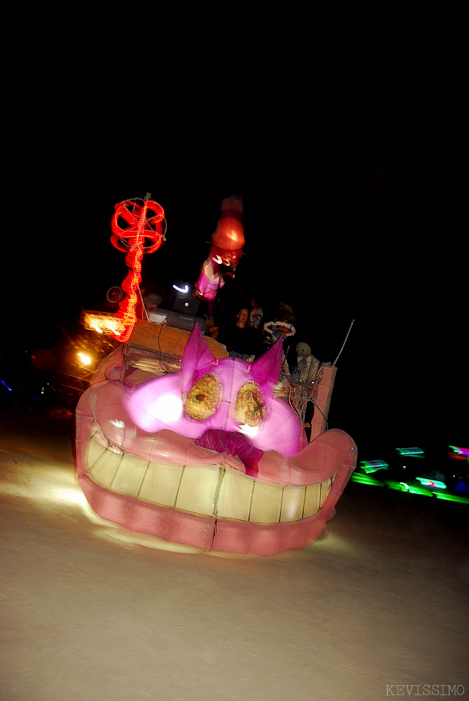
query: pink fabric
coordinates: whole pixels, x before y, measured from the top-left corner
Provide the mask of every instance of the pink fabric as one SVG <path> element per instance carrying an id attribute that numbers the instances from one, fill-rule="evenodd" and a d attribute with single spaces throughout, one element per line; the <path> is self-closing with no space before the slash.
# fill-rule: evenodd
<path id="1" fill-rule="evenodd" d="M 106 380 L 118 380 L 120 377 L 124 369 L 124 361 L 123 354 L 124 348 L 123 344 L 119 344 L 119 346 L 106 357 L 102 360 L 94 374 L 91 381 L 91 384 L 97 384 Z"/>
<path id="2" fill-rule="evenodd" d="M 274 389 L 280 373 L 282 358 L 282 346 L 280 341 L 251 364 L 238 358 L 214 359 L 198 325 L 196 325 L 185 348 L 180 372 L 150 380 L 122 399 L 126 411 L 133 423 L 146 432 L 153 433 L 168 429 L 186 437 L 199 439 L 207 429 L 223 430 L 228 432 L 239 431 L 240 427 L 234 416 L 234 410 L 240 389 L 248 382 L 256 382 L 261 388 L 267 410 L 266 419 L 260 424 L 258 434 L 250 439 L 253 446 L 261 451 L 275 450 L 286 456 L 296 454 L 302 445 L 302 429 L 299 419 L 291 407 L 283 401 L 274 397 Z M 177 419 L 154 414 L 152 408 L 157 398 L 164 396 L 178 397 L 183 404 L 185 396 L 193 383 L 207 372 L 213 373 L 221 382 L 223 393 L 221 404 L 215 413 L 205 420 L 195 421 L 183 413 Z"/>
<path id="3" fill-rule="evenodd" d="M 135 498 L 113 493 L 97 485 L 85 474 L 80 475 L 79 480 L 85 495 L 93 510 L 103 518 L 118 524 L 131 531 L 151 534 L 170 542 L 186 544 L 204 551 L 229 552 L 240 554 L 270 557 L 285 551 L 303 548 L 315 541 L 324 531 L 335 504 L 351 474 L 343 473 L 335 481 L 332 489 L 322 509 L 315 515 L 301 521 L 263 525 L 245 522 L 216 519 L 194 515 L 140 501 Z"/>
<path id="4" fill-rule="evenodd" d="M 221 453 L 226 452 L 233 456 L 238 456 L 243 463 L 246 469 L 246 474 L 257 477 L 258 473 L 258 460 L 263 456 L 263 451 L 256 449 L 244 435 L 234 432 L 229 432 L 211 429 L 208 429 L 200 438 L 195 440 L 196 445 Z"/>
<path id="5" fill-rule="evenodd" d="M 205 300 L 210 301 L 215 299 L 218 289 L 221 289 L 224 285 L 224 281 L 218 272 L 215 279 L 210 278 L 206 273 L 205 270 L 210 263 L 210 261 L 206 261 L 201 271 L 195 286 L 197 290 Z"/>

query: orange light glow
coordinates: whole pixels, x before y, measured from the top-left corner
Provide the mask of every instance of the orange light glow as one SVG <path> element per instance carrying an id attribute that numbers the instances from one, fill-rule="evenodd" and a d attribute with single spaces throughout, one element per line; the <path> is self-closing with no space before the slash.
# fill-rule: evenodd
<path id="1" fill-rule="evenodd" d="M 97 312 L 83 311 L 80 321 L 86 329 L 95 331 L 100 334 L 111 335 L 118 334 L 122 326 L 122 322 L 116 318 L 115 314 L 103 312 L 101 313 Z"/>
<path id="2" fill-rule="evenodd" d="M 80 360 L 83 365 L 90 365 L 92 362 L 92 358 L 87 354 L 82 352 L 78 352 L 77 355 L 80 359 Z"/>
<path id="3" fill-rule="evenodd" d="M 244 228 L 242 223 L 233 218 L 220 218 L 217 228 L 212 237 L 212 244 L 219 248 L 228 251 L 233 251 L 242 249 L 245 244 Z"/>

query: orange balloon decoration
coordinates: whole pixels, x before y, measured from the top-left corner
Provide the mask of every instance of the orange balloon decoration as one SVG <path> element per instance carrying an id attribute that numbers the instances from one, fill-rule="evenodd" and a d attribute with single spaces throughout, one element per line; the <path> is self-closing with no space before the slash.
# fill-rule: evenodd
<path id="1" fill-rule="evenodd" d="M 242 249 L 245 244 L 244 229 L 243 224 L 239 220 L 229 216 L 228 217 L 224 217 L 219 220 L 217 228 L 212 237 L 212 244 L 223 250 L 232 251 Z"/>
<path id="2" fill-rule="evenodd" d="M 118 341 L 125 342 L 129 339 L 137 320 L 136 307 L 138 299 L 137 292 L 141 279 L 142 259 L 144 254 L 156 251 L 160 246 L 164 238 L 163 227 L 162 223 L 165 217 L 163 208 L 156 202 L 151 200 L 148 193 L 143 201 L 127 200 L 115 205 L 115 213 L 111 224 L 113 233 L 111 237 L 111 242 L 116 249 L 127 252 L 125 261 L 129 271 L 121 286 L 126 295 L 119 305 L 119 310 L 115 317 L 121 321 L 120 331 L 112 336 Z M 122 219 L 124 226 L 119 225 Z"/>

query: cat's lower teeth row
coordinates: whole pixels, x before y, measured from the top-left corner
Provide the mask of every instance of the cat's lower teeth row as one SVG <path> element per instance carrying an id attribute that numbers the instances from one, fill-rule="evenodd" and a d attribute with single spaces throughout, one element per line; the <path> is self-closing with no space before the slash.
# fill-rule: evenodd
<path id="1" fill-rule="evenodd" d="M 297 521 L 314 515 L 320 510 L 330 490 L 334 477 L 323 482 L 306 486 L 281 486 L 264 482 L 231 469 L 223 464 L 188 466 L 150 462 L 127 453 L 107 449 L 91 438 L 88 448 L 88 474 L 99 485 L 116 493 L 131 496 L 140 500 L 198 515 L 263 524 Z"/>

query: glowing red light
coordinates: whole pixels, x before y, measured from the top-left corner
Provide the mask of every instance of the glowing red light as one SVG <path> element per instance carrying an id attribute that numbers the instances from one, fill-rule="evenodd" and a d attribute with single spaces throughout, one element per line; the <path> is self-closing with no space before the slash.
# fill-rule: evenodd
<path id="1" fill-rule="evenodd" d="M 217 228 L 212 237 L 212 241 L 213 245 L 221 249 L 229 251 L 237 251 L 245 246 L 244 228 L 241 222 L 231 217 L 229 218 L 221 218 L 218 223 Z"/>
<path id="2" fill-rule="evenodd" d="M 142 259 L 144 254 L 156 251 L 160 246 L 163 240 L 163 231 L 164 209 L 147 195 L 142 205 L 134 200 L 124 201 L 115 205 L 115 212 L 112 222 L 112 232 L 111 241 L 114 247 L 127 253 L 125 261 L 129 271 L 121 286 L 126 295 L 119 305 L 119 310 L 116 315 L 116 319 L 121 320 L 121 331 L 112 335 L 117 341 L 125 342 L 129 339 L 137 319 L 136 312 L 136 307 L 138 299 L 137 291 L 141 280 Z M 124 227 L 119 223 L 123 220 Z"/>

